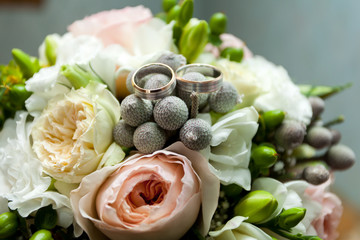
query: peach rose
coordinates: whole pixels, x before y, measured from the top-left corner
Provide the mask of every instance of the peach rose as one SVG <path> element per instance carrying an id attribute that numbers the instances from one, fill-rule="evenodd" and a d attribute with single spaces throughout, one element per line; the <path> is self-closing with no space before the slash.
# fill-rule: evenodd
<path id="1" fill-rule="evenodd" d="M 314 227 L 317 232 L 318 236 L 324 240 L 333 240 L 337 239 L 338 235 L 337 228 L 340 222 L 341 217 L 343 209 L 341 204 L 341 200 L 334 194 L 327 191 L 331 183 L 331 178 L 326 182 L 317 186 L 312 185 L 306 189 L 306 194 L 310 196 L 313 200 L 319 202 L 322 206 L 322 211 L 320 215 L 312 222 L 312 226 Z"/>
<path id="2" fill-rule="evenodd" d="M 224 33 L 220 35 L 220 39 L 222 40 L 222 44 L 219 47 L 219 48 L 211 44 L 208 44 L 205 49 L 207 51 L 211 52 L 215 57 L 219 57 L 220 55 L 220 51 L 224 50 L 224 49 L 229 47 L 238 48 L 242 48 L 244 52 L 244 59 L 247 59 L 252 57 L 253 55 L 252 53 L 243 41 L 232 34 Z"/>
<path id="3" fill-rule="evenodd" d="M 212 216 L 216 209 L 220 185 L 217 177 L 210 172 L 206 160 L 197 152 L 189 150 L 182 143 L 178 142 L 171 145 L 165 150 L 158 151 L 148 155 L 136 154 L 119 164 L 111 167 L 106 167 L 91 174 L 84 178 L 79 188 L 71 192 L 71 201 L 76 221 L 85 231 L 91 239 L 118 239 L 168 240 L 181 238 L 198 219 L 199 231 L 205 235 L 209 229 Z"/>
<path id="4" fill-rule="evenodd" d="M 128 7 L 121 9 L 100 12 L 84 18 L 85 19 L 76 21 L 68 27 L 68 31 L 76 36 L 81 35 L 91 35 L 100 39 L 105 46 L 112 44 L 118 44 L 122 46 L 127 50 L 131 50 L 133 45 L 133 38 L 135 31 L 138 27 L 152 19 L 152 14 L 150 10 L 141 6 L 135 7 Z"/>

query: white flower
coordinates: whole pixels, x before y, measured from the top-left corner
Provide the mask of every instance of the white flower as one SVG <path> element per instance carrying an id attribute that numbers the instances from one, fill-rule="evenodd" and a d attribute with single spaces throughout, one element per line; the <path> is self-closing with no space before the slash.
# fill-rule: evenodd
<path id="1" fill-rule="evenodd" d="M 24 112 L 17 112 L 15 120 L 11 119 L 7 120 L 0 135 L 0 194 L 1 204 L 4 202 L 3 197 L 9 201 L 9 208 L 14 210 L 18 209 L 19 214 L 23 217 L 26 217 L 40 208 L 51 204 L 53 208 L 57 210 L 58 214 L 58 226 L 67 227 L 73 222 L 73 215 L 70 204 L 69 198 L 55 191 L 47 191 L 51 182 L 51 178 L 43 175 L 41 165 L 32 150 L 30 143 L 30 133 L 32 125 L 25 122 L 28 114 Z"/>
<path id="2" fill-rule="evenodd" d="M 240 63 L 232 62 L 225 59 L 219 60 L 216 64 L 224 74 L 224 80 L 233 83 L 240 94 L 243 94 L 243 105 L 246 106 L 253 105 L 259 110 L 266 111 L 278 109 L 282 110 L 286 112 L 286 118 L 301 121 L 307 124 L 311 122 L 312 112 L 310 104 L 306 97 L 301 94 L 299 89 L 291 80 L 286 70 L 280 66 L 276 66 L 262 57 L 258 56 L 251 58 L 245 59 Z"/>
<path id="3" fill-rule="evenodd" d="M 225 224 L 220 230 L 208 232 L 210 233 L 208 234 L 216 240 L 271 240 L 272 238 L 259 228 L 249 223 L 245 222 L 244 221 L 248 218 L 240 216 L 235 216 L 237 217 L 234 217 Z"/>
<path id="4" fill-rule="evenodd" d="M 253 107 L 249 107 L 234 111 L 223 116 L 211 127 L 212 137 L 210 147 L 202 151 L 204 156 L 209 159 L 210 168 L 214 173 L 220 179 L 221 183 L 227 185 L 233 183 L 237 184 L 247 190 L 250 190 L 251 179 L 251 175 L 248 167 L 250 159 L 252 139 L 257 132 L 258 124 L 258 113 Z M 198 115 L 202 118 L 206 118 L 206 115 Z"/>
<path id="5" fill-rule="evenodd" d="M 280 214 L 283 209 L 287 210 L 288 209 L 296 207 L 306 208 L 307 210 L 304 218 L 299 224 L 295 226 L 292 230 L 294 234 L 298 233 L 310 235 L 316 235 L 316 231 L 314 229 L 311 225 L 311 222 L 318 216 L 321 211 L 321 207 L 317 202 L 313 201 L 305 194 L 304 195 L 306 188 L 310 185 L 306 182 L 301 180 L 293 181 L 288 182 L 284 184 L 272 178 L 257 178 L 253 183 L 252 187 L 252 191 L 259 190 L 264 190 L 270 193 L 275 197 L 278 202 L 278 206 L 274 213 L 270 217 L 263 222 L 265 222 L 271 219 Z"/>
<path id="6" fill-rule="evenodd" d="M 119 103 L 113 95 L 107 90 L 105 85 L 94 82 L 90 82 L 86 88 L 81 88 L 77 90 L 71 90 L 68 94 L 51 99 L 47 107 L 39 117 L 34 122 L 34 126 L 32 130 L 33 148 L 43 166 L 45 172 L 56 179 L 62 181 L 70 183 L 79 183 L 83 177 L 97 169 L 101 160 L 103 155 L 113 141 L 112 138 L 112 130 L 115 125 L 120 119 L 120 107 Z"/>
<path id="7" fill-rule="evenodd" d="M 87 65 L 91 59 L 93 59 L 103 47 L 101 42 L 95 38 L 90 36 L 83 36 L 75 37 L 68 33 L 60 37 L 57 35 L 51 35 L 58 43 L 56 64 L 54 66 L 43 68 L 37 73 L 35 73 L 33 77 L 26 81 L 26 89 L 34 93 L 26 100 L 26 107 L 30 114 L 34 116 L 38 115 L 44 108 L 49 100 L 57 95 L 61 95 L 70 91 L 70 88 L 65 86 L 71 86 L 71 85 L 66 78 L 59 75 L 60 67 L 65 64 L 76 64 Z M 39 52 L 40 58 L 44 60 L 45 51 L 44 42 L 40 47 Z"/>

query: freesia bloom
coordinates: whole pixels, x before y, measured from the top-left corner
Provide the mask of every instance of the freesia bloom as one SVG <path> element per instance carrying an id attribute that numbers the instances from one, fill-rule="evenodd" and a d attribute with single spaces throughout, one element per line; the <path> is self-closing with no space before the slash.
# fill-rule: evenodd
<path id="1" fill-rule="evenodd" d="M 103 168 L 85 177 L 79 188 L 71 192 L 71 201 L 76 221 L 85 231 L 91 239 L 116 239 L 173 240 L 178 239 L 185 234 L 198 218 L 199 229 L 202 234 L 206 234 L 210 226 L 210 222 L 217 205 L 219 190 L 219 180 L 208 170 L 207 161 L 199 153 L 188 149 L 182 143 L 178 142 L 170 146 L 165 150 L 158 151 L 148 155 L 135 154 L 118 165 Z M 201 210 L 199 215 L 200 206 Z"/>
<path id="2" fill-rule="evenodd" d="M 272 240 L 272 238 L 259 228 L 249 223 L 245 222 L 244 221 L 248 218 L 240 216 L 235 216 L 237 217 L 234 217 L 225 224 L 220 230 L 208 232 L 210 233 L 208 234 L 216 240 Z"/>
<path id="3" fill-rule="evenodd" d="M 133 49 L 133 44 L 135 39 L 134 34 L 138 27 L 152 19 L 152 14 L 150 10 L 141 6 L 135 7 L 128 7 L 121 9 L 100 12 L 80 20 L 76 21 L 68 27 L 68 31 L 76 36 L 83 35 L 89 35 L 94 36 L 102 41 L 105 46 L 112 44 L 118 44 L 129 50 Z"/>
<path id="4" fill-rule="evenodd" d="M 58 180 L 70 183 L 79 183 L 84 176 L 96 170 L 101 160 L 104 153 L 112 142 L 112 130 L 115 125 L 120 119 L 120 107 L 119 103 L 113 95 L 107 90 L 105 85 L 94 82 L 90 82 L 86 88 L 81 88 L 77 90 L 72 90 L 66 95 L 57 97 L 51 100 L 46 108 L 43 112 L 35 121 L 31 134 L 33 141 L 33 149 L 40 161 L 46 173 Z"/>
<path id="5" fill-rule="evenodd" d="M 312 110 L 309 102 L 306 97 L 301 94 L 299 89 L 291 80 L 286 70 L 280 66 L 276 66 L 262 57 L 258 56 L 251 58 L 245 59 L 240 63 L 232 62 L 226 59 L 223 59 L 216 62 L 216 66 L 220 68 L 224 76 L 224 80 L 233 83 L 238 90 L 239 94 L 243 95 L 243 106 L 248 106 L 252 105 L 259 110 L 266 111 L 278 109 L 286 112 L 286 118 L 300 121 L 306 124 L 309 124 L 312 116 Z"/>
<path id="6" fill-rule="evenodd" d="M 249 107 L 234 111 L 223 116 L 211 127 L 212 135 L 212 139 L 209 147 L 201 152 L 208 158 L 211 169 L 214 173 L 220 179 L 223 184 L 227 185 L 233 183 L 237 184 L 250 191 L 251 175 L 248 167 L 250 159 L 252 139 L 257 132 L 258 124 L 258 113 L 253 107 Z M 208 115 L 198 115 L 205 120 L 210 116 Z"/>
<path id="7" fill-rule="evenodd" d="M 65 228 L 72 224 L 73 218 L 73 214 L 70 205 L 69 198 L 55 191 L 47 191 L 51 182 L 51 177 L 42 175 L 42 167 L 40 163 L 32 150 L 30 142 L 30 132 L 32 127 L 32 123 L 26 123 L 27 113 L 19 111 L 16 115 L 15 120 L 11 119 L 7 120 L 0 134 L 0 142 L 1 146 L 0 151 L 0 211 L 6 211 L 7 206 L 13 210 L 17 209 L 19 213 L 22 217 L 26 217 L 41 208 L 51 204 L 53 208 L 57 210 L 58 216 L 58 220 L 57 224 Z"/>
<path id="8" fill-rule="evenodd" d="M 310 196 L 310 198 L 317 202 L 321 204 L 322 208 L 322 211 L 312 223 L 312 225 L 315 229 L 319 237 L 325 240 L 335 240 L 339 235 L 337 231 L 337 228 L 340 222 L 343 210 L 341 203 L 341 200 L 334 194 L 327 191 L 331 183 L 331 178 L 326 182 L 318 186 L 310 185 L 306 190 L 306 194 Z"/>

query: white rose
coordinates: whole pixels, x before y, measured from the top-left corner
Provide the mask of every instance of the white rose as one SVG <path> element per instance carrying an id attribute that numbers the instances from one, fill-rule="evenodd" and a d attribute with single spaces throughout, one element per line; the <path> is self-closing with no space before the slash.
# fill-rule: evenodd
<path id="1" fill-rule="evenodd" d="M 70 88 L 65 86 L 71 86 L 67 79 L 59 75 L 59 72 L 62 65 L 67 64 L 71 65 L 76 64 L 87 65 L 91 59 L 93 59 L 103 47 L 102 43 L 94 37 L 88 36 L 83 36 L 75 37 L 69 33 L 61 36 L 54 34 L 50 36 L 58 43 L 56 64 L 50 67 L 42 68 L 39 72 L 34 74 L 33 77 L 26 81 L 26 89 L 34 93 L 25 102 L 27 110 L 29 111 L 31 115 L 35 116 L 41 112 L 47 104 L 48 101 L 55 96 L 64 94 L 70 91 Z M 39 54 L 41 61 L 46 62 L 45 55 L 45 47 L 43 42 L 39 49 Z"/>
<path id="2" fill-rule="evenodd" d="M 292 229 L 294 234 L 298 233 L 310 235 L 317 235 L 315 229 L 311 226 L 311 222 L 318 216 L 321 211 L 321 206 L 317 203 L 309 198 L 305 193 L 306 188 L 310 185 L 306 182 L 301 180 L 293 181 L 288 182 L 284 184 L 272 178 L 257 178 L 253 183 L 252 187 L 252 191 L 259 190 L 263 190 L 268 192 L 272 194 L 276 199 L 278 203 L 278 206 L 274 213 L 269 218 L 264 221 L 265 222 L 273 218 L 279 214 L 284 209 L 286 210 L 291 208 L 298 207 L 307 209 L 304 219 L 297 225 Z"/>
<path id="3" fill-rule="evenodd" d="M 252 139 L 257 132 L 258 124 L 258 113 L 253 107 L 249 107 L 234 111 L 223 116 L 211 127 L 212 135 L 212 139 L 209 147 L 201 152 L 205 157 L 209 159 L 210 168 L 214 173 L 220 179 L 221 183 L 226 185 L 234 183 L 242 187 L 247 190 L 250 190 L 251 179 L 251 175 L 248 167 L 250 159 Z M 205 120 L 206 115 L 198 115 Z"/>
<path id="4" fill-rule="evenodd" d="M 120 119 L 120 104 L 112 94 L 107 90 L 105 85 L 94 82 L 90 82 L 86 88 L 81 88 L 77 90 L 72 90 L 65 95 L 56 97 L 50 101 L 47 107 L 35 121 L 32 131 L 33 149 L 41 162 L 45 172 L 56 179 L 62 181 L 69 183 L 79 183 L 83 177 L 97 169 L 104 153 L 112 142 L 112 130 L 115 125 Z"/>
<path id="5" fill-rule="evenodd" d="M 310 104 L 306 97 L 301 94 L 299 89 L 291 80 L 286 70 L 280 66 L 276 66 L 262 57 L 258 56 L 251 58 L 245 59 L 240 63 L 232 62 L 225 59 L 219 60 L 216 64 L 224 74 L 224 80 L 233 83 L 237 89 L 239 93 L 243 95 L 243 106 L 253 105 L 259 110 L 266 111 L 278 109 L 282 110 L 286 112 L 286 118 L 301 121 L 307 124 L 311 122 L 312 112 Z"/>
<path id="6" fill-rule="evenodd" d="M 6 211 L 7 201 L 9 201 L 9 208 L 13 210 L 17 209 L 19 213 L 22 217 L 26 217 L 40 208 L 51 204 L 53 208 L 57 210 L 58 214 L 58 225 L 66 228 L 73 223 L 73 213 L 71 209 L 69 198 L 55 191 L 47 191 L 51 182 L 51 178 L 47 176 L 43 176 L 42 167 L 32 150 L 30 142 L 30 133 L 32 125 L 26 122 L 28 114 L 24 112 L 17 112 L 15 120 L 9 119 L 6 121 L 3 129 L 0 134 L 0 199 L 1 211 Z"/>
<path id="7" fill-rule="evenodd" d="M 237 217 L 234 217 L 225 224 L 220 230 L 208 232 L 210 233 L 208 234 L 216 240 L 267 240 L 271 240 L 273 239 L 259 228 L 249 223 L 245 222 L 244 221 L 248 218 L 240 216 L 235 216 Z"/>

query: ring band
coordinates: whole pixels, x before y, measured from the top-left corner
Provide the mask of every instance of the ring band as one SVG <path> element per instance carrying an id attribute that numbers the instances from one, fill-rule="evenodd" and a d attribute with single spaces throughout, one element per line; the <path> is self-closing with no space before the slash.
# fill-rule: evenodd
<path id="1" fill-rule="evenodd" d="M 171 95 L 176 86 L 176 79 L 175 74 L 171 67 L 165 64 L 161 63 L 151 63 L 141 67 L 133 74 L 132 79 L 132 85 L 134 89 L 134 93 L 139 97 L 150 100 L 155 100 L 163 98 L 167 96 Z M 165 85 L 159 88 L 151 89 L 144 89 L 138 85 L 142 78 L 148 75 L 153 73 L 157 73 L 166 75 L 170 77 L 170 81 Z"/>
<path id="2" fill-rule="evenodd" d="M 189 92 L 207 93 L 216 91 L 220 89 L 223 78 L 222 72 L 214 66 L 206 64 L 189 64 L 176 69 L 176 76 L 178 88 L 184 91 Z M 189 72 L 198 72 L 202 74 L 207 77 L 212 77 L 213 79 L 203 81 L 199 81 L 185 80 L 182 76 Z"/>

